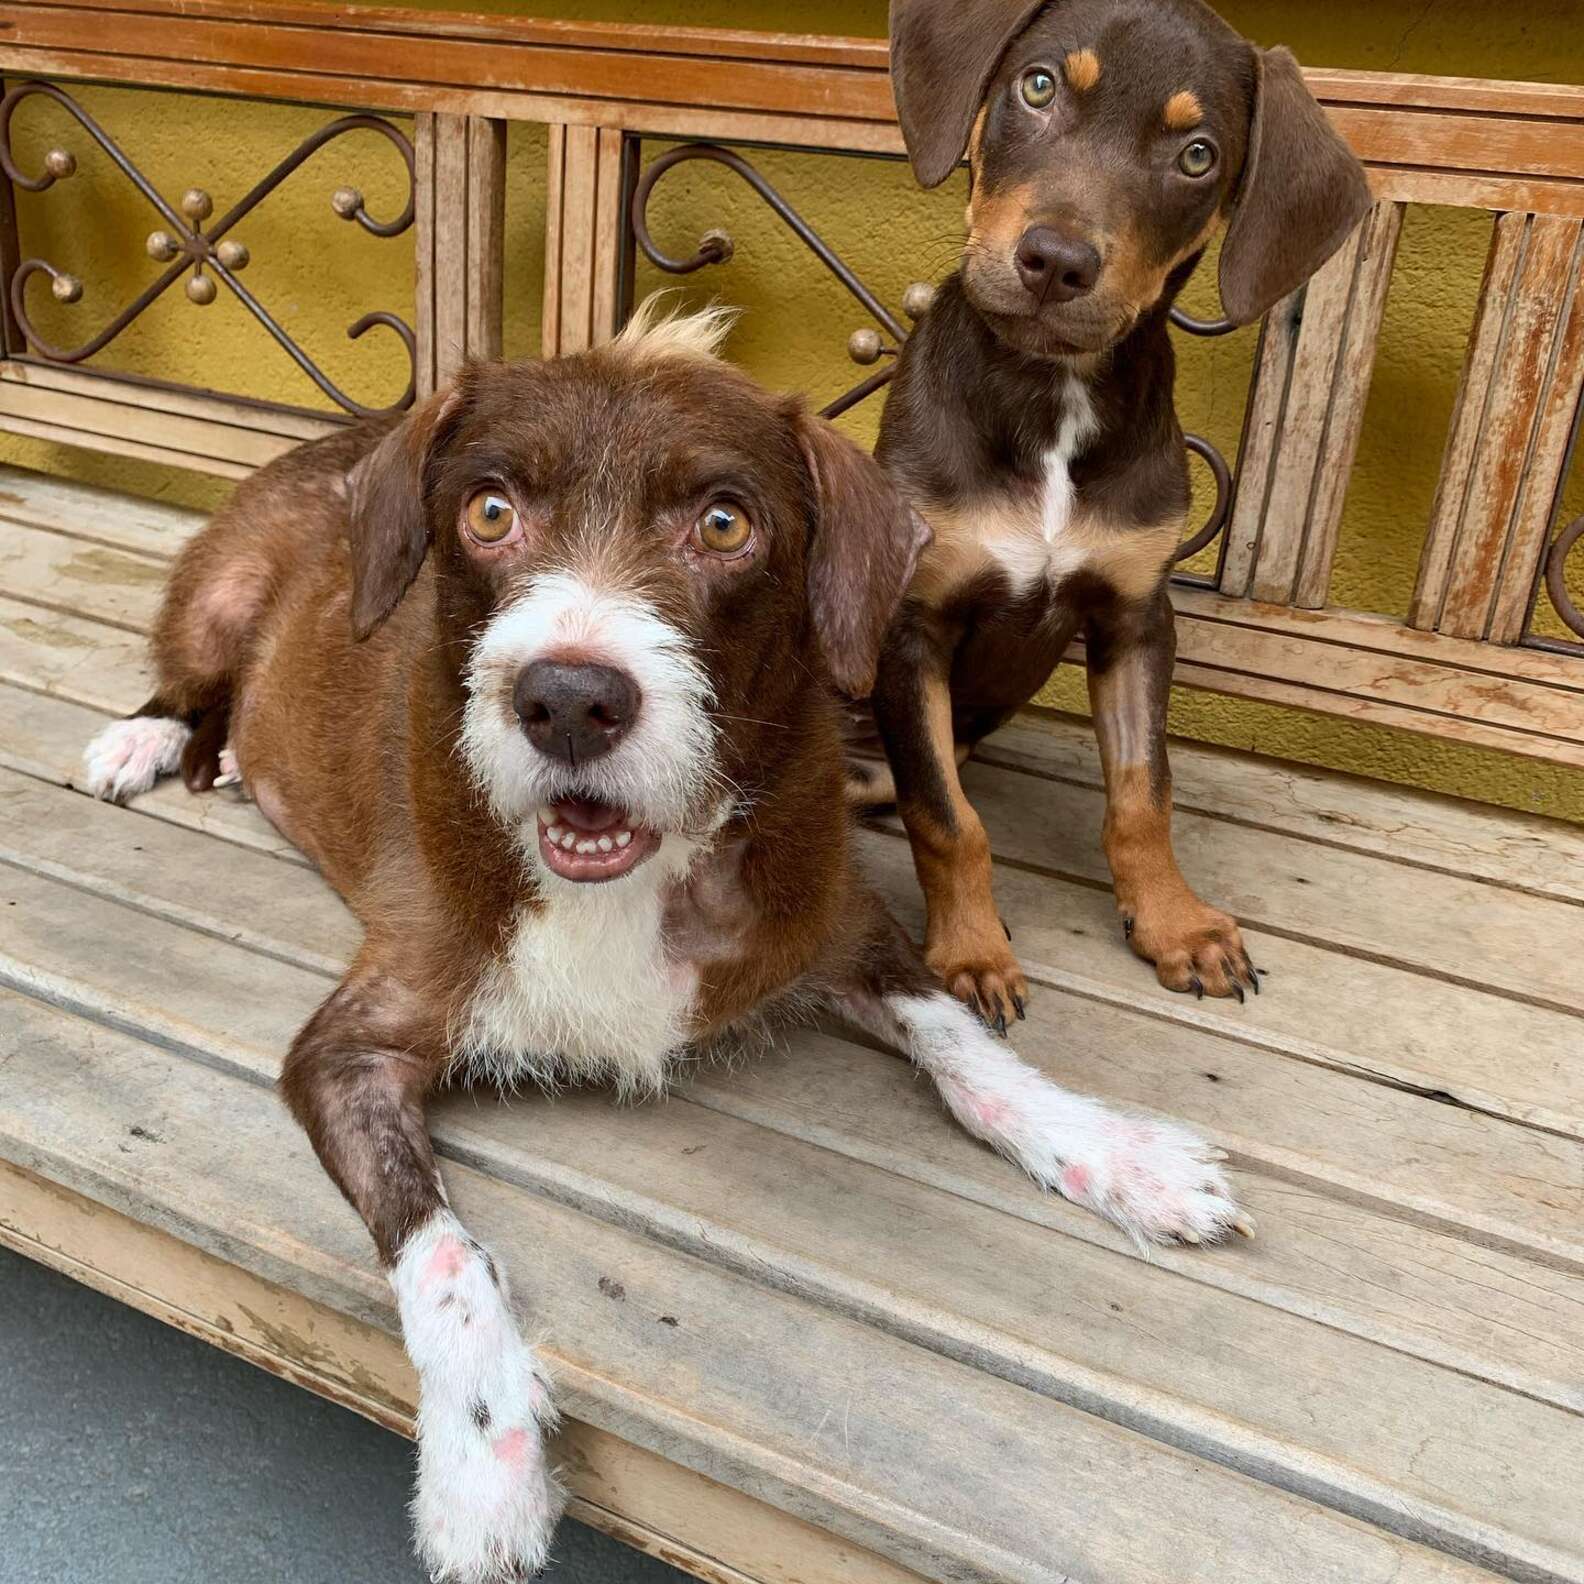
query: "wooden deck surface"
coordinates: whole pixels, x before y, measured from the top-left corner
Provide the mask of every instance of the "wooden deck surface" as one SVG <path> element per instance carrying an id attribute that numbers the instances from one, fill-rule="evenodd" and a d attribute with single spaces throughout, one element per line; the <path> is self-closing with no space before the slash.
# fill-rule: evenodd
<path id="1" fill-rule="evenodd" d="M 1038 991 L 1018 1049 L 1073 1086 L 1189 1119 L 1227 1147 L 1259 1239 L 1226 1249 L 1141 1256 L 1101 1221 L 1040 1192 L 954 1127 L 904 1063 L 829 1032 L 808 1032 L 756 1063 L 690 1072 L 667 1103 L 622 1109 L 600 1093 L 452 1097 L 433 1118 L 448 1185 L 461 1216 L 506 1258 L 574 1421 L 562 1447 L 584 1515 L 710 1579 L 806 1584 L 1064 1580 L 1093 1584 L 1409 1584 L 1497 1577 L 1584 1583 L 1584 831 L 1255 759 L 1178 747 L 1180 855 L 1199 887 L 1243 919 L 1267 992 L 1247 1006 L 1169 996 L 1123 948 L 1102 870 L 1098 763 L 1086 730 L 1031 718 L 994 738 L 964 774 L 999 856 L 998 896 Z M 370 1244 L 270 1089 L 283 1051 L 356 946 L 356 925 L 311 869 L 234 791 L 194 798 L 170 783 L 122 810 L 71 789 L 86 739 L 149 692 L 142 645 L 171 553 L 200 523 L 193 515 L 14 472 L 0 476 L 0 1239 L 402 1429 L 412 1389 Z M 921 917 L 905 845 L 893 828 L 864 837 L 873 870 L 912 926 Z"/>

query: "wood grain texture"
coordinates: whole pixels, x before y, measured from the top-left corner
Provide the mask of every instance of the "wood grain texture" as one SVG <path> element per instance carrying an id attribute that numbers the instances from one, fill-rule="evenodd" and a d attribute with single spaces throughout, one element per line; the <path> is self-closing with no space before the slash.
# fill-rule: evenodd
<path id="1" fill-rule="evenodd" d="M 992 1246 L 983 1245 L 982 1212 L 874 1172 L 808 1156 L 757 1126 L 707 1124 L 685 1104 L 634 1113 L 593 1095 L 503 1109 L 467 1100 L 440 1108 L 433 1129 L 447 1157 L 797 1295 L 1184 1449 L 1423 1538 L 1504 1563 L 1519 1546 L 1528 1565 L 1565 1577 L 1578 1569 L 1563 1559 L 1575 1536 L 1570 1517 L 1556 1521 L 1550 1477 L 1541 1471 L 1525 1492 L 1521 1446 L 1550 1443 L 1564 1456 L 1580 1429 L 1576 1418 L 1430 1372 L 1416 1380 L 1415 1367 L 1292 1318 L 1238 1303 L 1210 1289 L 1165 1288 L 1133 1255 L 1062 1245 L 1020 1219 L 1000 1225 Z M 240 1053 L 216 1006 L 192 1032 L 204 1054 L 267 1078 L 271 1065 Z M 1495 1482 L 1502 1489 L 1502 1525 L 1473 1524 L 1455 1515 Z M 1484 1462 L 1468 1459 L 1455 1429 L 1473 1413 L 1485 1422 Z M 898 1063 L 849 1050 L 846 1058 L 907 1082 Z M 33 887 L 17 891 L 32 918 L 52 912 Z M 299 1011 L 283 977 L 283 1005 L 263 1013 L 284 1023 Z M 118 1027 L 142 1028 L 140 1002 L 124 1001 Z M 933 1106 L 914 1123 L 925 1139 L 944 1125 Z M 232 978 L 229 948 L 213 959 L 216 978 Z M 1380 1386 L 1361 1406 L 1356 1383 L 1368 1376 Z M 1435 1465 L 1425 1459 L 1427 1439 L 1449 1450 Z M 1052 1304 L 1053 1286 L 1063 1285 L 1076 1301 Z M 1400 1520 L 1404 1494 L 1416 1516 L 1406 1530 Z"/>
<path id="2" fill-rule="evenodd" d="M 453 1162 L 445 1174 L 455 1208 L 533 1292 L 530 1324 L 556 1338 L 548 1359 L 572 1416 L 760 1498 L 932 1578 L 975 1581 L 1220 1580 L 1263 1541 L 1308 1577 L 1338 1582 L 1488 1577 L 1481 1570 L 1371 1528 L 803 1300 L 762 1286 Z M 352 1216 L 311 1164 L 306 1146 L 268 1092 L 24 1001 L 0 1019 L 8 1075 L 4 1152 L 15 1164 L 354 1317 L 391 1328 L 390 1309 Z M 1000 1459 L 962 1458 L 962 1446 L 995 1446 L 1017 1461 L 1020 1479 L 1004 1480 Z M 1125 1526 L 1112 1521 L 1118 1489 L 1148 1490 Z M 131 1116 L 161 1140 L 154 1149 L 123 1152 Z M 619 1277 L 625 1297 L 615 1302 L 598 1292 L 598 1276 Z M 62 1081 L 85 1093 L 62 1107 Z M 751 1343 L 734 1346 L 751 1314 Z"/>
<path id="3" fill-rule="evenodd" d="M 1509 213 L 1498 218 L 1410 617 L 1411 623 L 1458 637 L 1513 642 L 1520 636 L 1549 526 L 1584 376 L 1584 307 L 1580 303 L 1580 272 L 1584 265 L 1584 229 L 1577 220 Z"/>
<path id="4" fill-rule="evenodd" d="M 623 262 L 625 207 L 630 198 L 629 172 L 623 157 L 624 137 L 618 127 L 566 125 L 551 127 L 547 189 L 548 205 L 543 354 L 549 358 L 578 352 L 607 342 L 617 329 Z"/>

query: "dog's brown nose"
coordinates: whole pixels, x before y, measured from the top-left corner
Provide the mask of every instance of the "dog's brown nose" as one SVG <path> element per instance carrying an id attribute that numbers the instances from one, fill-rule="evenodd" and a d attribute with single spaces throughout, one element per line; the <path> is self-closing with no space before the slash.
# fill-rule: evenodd
<path id="1" fill-rule="evenodd" d="M 513 705 L 533 746 L 547 756 L 575 766 L 597 759 L 616 746 L 638 715 L 642 696 L 634 680 L 624 672 L 609 666 L 590 663 L 566 663 L 543 660 L 528 665 L 519 674 L 514 687 Z"/>
<path id="2" fill-rule="evenodd" d="M 1037 226 L 1027 230 L 1019 241 L 1015 255 L 1016 268 L 1025 288 L 1041 302 L 1068 302 L 1088 294 L 1094 287 L 1101 273 L 1102 260 L 1096 248 L 1087 242 L 1067 236 L 1049 227 Z"/>

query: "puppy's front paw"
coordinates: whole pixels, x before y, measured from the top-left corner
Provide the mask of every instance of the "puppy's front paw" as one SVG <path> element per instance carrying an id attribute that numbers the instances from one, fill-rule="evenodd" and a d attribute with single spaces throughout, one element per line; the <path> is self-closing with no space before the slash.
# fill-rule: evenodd
<path id="1" fill-rule="evenodd" d="M 1238 1208 L 1219 1162 L 1225 1156 L 1188 1129 L 1171 1122 L 1112 1113 L 1099 1130 L 1092 1146 L 1070 1156 L 1052 1176 L 1049 1184 L 1067 1198 L 1113 1221 L 1139 1243 L 1215 1243 L 1234 1233 L 1252 1237 L 1254 1222 Z"/>
<path id="2" fill-rule="evenodd" d="M 926 964 L 956 998 L 971 1007 L 989 1027 L 1004 1035 L 1011 1020 L 1024 1018 L 1028 993 L 1027 982 L 1001 923 L 992 916 L 988 928 L 932 932 L 925 953 Z"/>
<path id="3" fill-rule="evenodd" d="M 1173 991 L 1246 1000 L 1246 990 L 1260 991 L 1259 979 L 1243 941 L 1237 922 L 1229 915 L 1206 904 L 1189 891 L 1168 901 L 1141 905 L 1135 910 L 1123 907 L 1124 929 L 1134 953 L 1154 964 L 1160 984 Z"/>
<path id="4" fill-rule="evenodd" d="M 448 1213 L 440 1213 L 406 1243 L 393 1275 L 409 1352 L 420 1374 L 418 1482 L 413 1508 L 417 1547 L 433 1578 L 443 1584 L 503 1584 L 532 1577 L 544 1567 L 565 1496 L 547 1464 L 543 1437 L 555 1423 L 547 1381 L 533 1351 L 519 1336 L 498 1267 Z"/>

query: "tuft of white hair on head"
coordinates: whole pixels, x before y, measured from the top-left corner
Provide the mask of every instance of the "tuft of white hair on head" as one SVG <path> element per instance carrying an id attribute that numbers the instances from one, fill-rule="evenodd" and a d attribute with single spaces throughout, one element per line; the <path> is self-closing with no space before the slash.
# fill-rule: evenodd
<path id="1" fill-rule="evenodd" d="M 740 315 L 740 309 L 716 302 L 696 311 L 682 312 L 676 307 L 678 294 L 673 290 L 660 290 L 646 297 L 610 345 L 638 364 L 670 359 L 715 360 Z"/>

